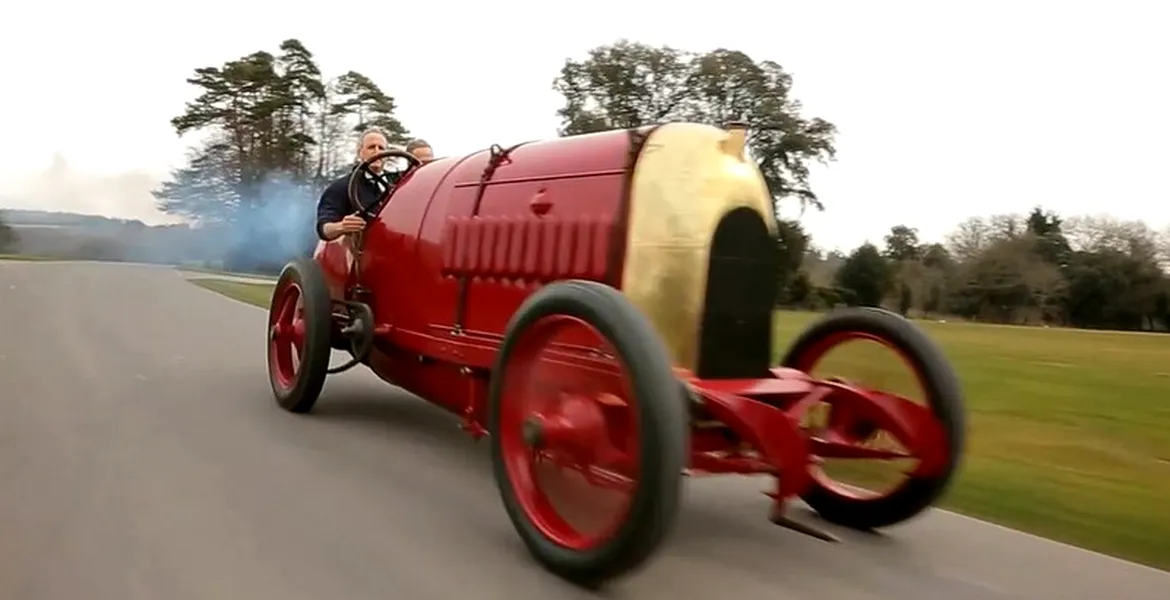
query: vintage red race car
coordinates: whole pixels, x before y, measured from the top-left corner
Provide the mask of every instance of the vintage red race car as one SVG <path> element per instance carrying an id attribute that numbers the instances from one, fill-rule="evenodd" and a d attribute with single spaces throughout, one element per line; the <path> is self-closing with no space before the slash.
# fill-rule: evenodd
<path id="1" fill-rule="evenodd" d="M 912 322 L 882 309 L 843 309 L 824 316 L 793 341 L 778 367 L 772 363 L 772 321 L 777 288 L 777 239 L 772 200 L 757 167 L 744 153 L 746 128 L 678 123 L 492 148 L 423 165 L 406 153 L 390 149 L 358 166 L 351 183 L 376 160 L 398 157 L 412 163 L 379 209 L 367 210 L 370 226 L 354 238 L 319 244 L 313 260 L 297 260 L 283 268 L 269 311 L 268 365 L 272 388 L 280 407 L 297 413 L 312 410 L 327 375 L 362 363 L 383 379 L 456 414 L 473 437 L 489 435 L 495 477 L 506 512 L 532 555 L 548 569 L 574 582 L 593 586 L 637 568 L 659 547 L 676 520 L 685 475 L 728 473 L 772 475 L 776 482 L 770 505 L 773 522 L 829 540 L 829 533 L 785 516 L 787 502 L 800 497 L 827 521 L 854 528 L 876 528 L 904 521 L 932 505 L 950 482 L 965 444 L 964 412 L 958 379 L 940 350 Z M 808 375 L 821 357 L 839 343 L 858 338 L 878 341 L 900 354 L 918 377 L 928 401 L 919 404 L 892 394 Z M 822 474 L 819 462 L 830 457 L 876 460 L 912 457 L 915 465 L 895 488 L 878 496 L 839 486 Z M 879 428 L 897 440 L 904 453 L 874 450 L 861 442 Z M 826 424 L 812 428 L 804 418 L 814 405 L 829 406 Z M 332 349 L 349 350 L 353 360 L 330 368 Z"/>

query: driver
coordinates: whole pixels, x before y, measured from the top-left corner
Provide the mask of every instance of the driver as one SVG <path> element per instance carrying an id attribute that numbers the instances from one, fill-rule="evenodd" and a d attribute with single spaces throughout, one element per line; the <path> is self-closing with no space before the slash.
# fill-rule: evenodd
<path id="1" fill-rule="evenodd" d="M 353 210 L 348 195 L 348 185 L 351 172 L 331 183 L 323 192 L 318 202 L 316 230 L 319 238 L 325 241 L 332 241 L 343 235 L 362 231 L 366 224 L 365 219 Z M 362 206 L 372 208 L 385 197 L 392 184 L 383 171 L 383 159 L 371 164 L 369 170 L 378 176 L 376 177 L 366 172 L 357 187 L 358 199 Z M 370 157 L 386 150 L 388 146 L 388 137 L 379 129 L 374 128 L 364 131 L 359 138 L 357 150 L 357 160 L 358 164 Z"/>

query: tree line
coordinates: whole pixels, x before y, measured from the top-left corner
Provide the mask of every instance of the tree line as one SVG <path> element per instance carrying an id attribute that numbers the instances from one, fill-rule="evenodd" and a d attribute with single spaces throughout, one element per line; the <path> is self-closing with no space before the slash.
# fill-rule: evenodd
<path id="1" fill-rule="evenodd" d="M 1064 218 L 1036 207 L 1030 214 L 968 219 L 942 243 L 923 243 L 910 225 L 895 226 L 879 244 L 866 243 L 847 254 L 819 251 L 798 220 L 780 220 L 778 305 L 816 309 L 841 304 L 885 305 L 907 314 L 946 315 L 990 321 L 1136 329 L 1165 328 L 1167 321 L 1166 241 L 1142 224 L 1087 217 Z M 309 251 L 315 242 L 312 227 L 313 208 L 321 186 L 353 165 L 355 133 L 375 125 L 387 132 L 391 144 L 404 144 L 412 134 L 397 117 L 395 97 L 356 70 L 332 75 L 323 73 L 309 49 L 297 39 L 288 39 L 273 52 L 260 50 L 216 66 L 199 67 L 186 79 L 198 93 L 170 123 L 177 135 L 194 137 L 187 161 L 154 191 L 160 211 L 183 218 L 189 225 L 171 228 L 167 236 L 183 236 L 185 247 L 202 259 L 219 252 L 228 268 L 253 271 L 277 268 L 291 255 Z M 570 135 L 682 120 L 722 125 L 737 120 L 749 124 L 748 146 L 778 205 L 793 201 L 803 208 L 825 209 L 809 182 L 809 166 L 834 160 L 837 128 L 825 118 L 808 116 L 792 92 L 793 76 L 777 63 L 725 48 L 701 53 L 622 40 L 590 50 L 584 58 L 566 60 L 551 84 L 562 96 L 559 134 Z M 0 249 L 15 246 L 18 235 L 0 223 Z"/>
<path id="2" fill-rule="evenodd" d="M 410 133 L 395 116 L 395 101 L 368 77 L 353 70 L 332 78 L 325 78 L 308 48 L 294 38 L 281 43 L 277 54 L 261 50 L 221 65 L 197 68 L 187 81 L 200 92 L 170 124 L 179 136 L 201 132 L 206 138 L 192 147 L 186 165 L 176 171 L 154 193 L 161 211 L 201 223 L 229 222 L 270 202 L 283 202 L 262 193 L 265 185 L 280 179 L 294 185 L 317 184 L 335 176 L 352 159 L 352 137 L 358 131 L 377 126 L 387 133 L 391 143 L 404 143 Z"/>
<path id="3" fill-rule="evenodd" d="M 817 250 L 795 222 L 786 223 L 791 245 L 780 252 L 800 252 L 801 258 L 782 267 L 780 305 L 818 309 L 839 304 L 884 306 L 910 316 L 935 317 L 951 316 L 991 323 L 1064 326 L 1099 329 L 1165 331 L 1170 327 L 1170 227 L 1158 234 L 1142 221 L 1125 221 L 1105 216 L 1073 216 L 1066 218 L 1037 206 L 1026 214 L 973 217 L 964 221 L 941 242 L 923 243 L 914 227 L 895 225 L 878 245 L 867 241 L 847 254 Z"/>
<path id="4" fill-rule="evenodd" d="M 218 66 L 200 67 L 186 80 L 200 92 L 171 123 L 178 136 L 199 133 L 205 138 L 193 146 L 187 163 L 155 192 L 160 211 L 200 223 L 223 223 L 241 220 L 271 203 L 289 202 L 289 198 L 269 198 L 263 191 L 275 181 L 295 188 L 318 186 L 352 164 L 354 133 L 375 125 L 388 133 L 392 144 L 403 144 L 411 134 L 395 115 L 396 101 L 370 78 L 353 70 L 332 79 L 322 73 L 312 54 L 299 40 L 284 40 L 276 54 L 261 50 Z M 623 41 L 593 49 L 584 61 L 567 60 L 552 85 L 564 98 L 560 134 L 569 135 L 662 122 L 685 120 L 720 124 L 741 119 L 751 123 L 749 146 L 777 200 L 795 198 L 804 205 L 822 207 L 808 183 L 808 163 L 833 159 L 836 128 L 824 119 L 802 117 L 800 103 L 791 96 L 792 77 L 773 61 L 758 62 L 741 52 L 722 49 L 702 54 Z"/>

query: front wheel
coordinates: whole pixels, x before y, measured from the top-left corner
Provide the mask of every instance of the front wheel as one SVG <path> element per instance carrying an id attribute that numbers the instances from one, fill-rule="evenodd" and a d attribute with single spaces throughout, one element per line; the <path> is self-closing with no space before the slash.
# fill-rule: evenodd
<path id="1" fill-rule="evenodd" d="M 882 395 L 886 403 L 899 406 L 907 414 L 912 414 L 921 438 L 939 440 L 920 449 L 921 456 L 905 453 L 912 444 L 904 444 L 900 454 L 921 464 L 927 460 L 938 466 L 925 475 L 916 471 L 902 475 L 896 484 L 881 492 L 838 482 L 821 467 L 814 467 L 814 485 L 802 499 L 829 522 L 858 529 L 873 529 L 891 525 L 910 519 L 932 505 L 947 489 L 956 471 L 964 448 L 965 414 L 959 380 L 942 351 L 925 333 L 910 321 L 892 312 L 873 308 L 852 308 L 833 312 L 808 327 L 792 344 L 782 362 L 783 366 L 811 373 L 832 349 L 852 341 L 874 342 L 898 355 L 904 365 L 910 368 L 925 396 L 927 406 L 919 406 L 886 390 L 865 389 L 847 379 L 825 378 L 860 390 L 865 393 Z M 872 422 L 844 406 L 835 407 L 830 403 L 828 422 L 820 436 L 861 449 L 883 433 Z M 878 366 L 861 364 L 862 370 L 872 372 Z"/>
<path id="2" fill-rule="evenodd" d="M 688 432 L 684 403 L 679 402 L 678 387 L 664 345 L 647 319 L 616 290 L 594 282 L 566 281 L 543 287 L 520 306 L 508 326 L 490 384 L 488 417 L 494 474 L 507 513 L 530 553 L 549 570 L 577 584 L 592 587 L 636 569 L 650 557 L 673 527 L 679 508 Z"/>

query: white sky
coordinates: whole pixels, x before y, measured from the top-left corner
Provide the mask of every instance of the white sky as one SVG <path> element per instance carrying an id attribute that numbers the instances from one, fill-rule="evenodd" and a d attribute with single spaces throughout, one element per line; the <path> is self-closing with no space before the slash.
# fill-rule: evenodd
<path id="1" fill-rule="evenodd" d="M 549 88 L 564 59 L 621 37 L 701 51 L 723 46 L 782 63 L 795 77 L 795 92 L 809 115 L 825 117 L 839 126 L 838 161 L 815 171 L 813 184 L 828 210 L 803 219 L 819 245 L 850 248 L 867 238 L 878 242 L 889 226 L 903 222 L 918 227 L 924 240 L 938 239 L 966 216 L 1027 210 L 1036 202 L 1066 214 L 1107 212 L 1160 227 L 1170 222 L 1170 84 L 1166 75 L 1170 49 L 1170 5 L 1153 0 L 1059 2 L 1055 0 L 909 1 L 841 0 L 701 2 L 646 0 L 592 0 L 580 3 L 493 1 L 344 3 L 242 0 L 185 3 L 63 0 L 52 4 L 22 3 L 0 22 L 0 206 L 86 212 L 160 222 L 148 190 L 182 159 L 186 141 L 177 139 L 168 122 L 196 92 L 184 82 L 192 71 L 262 49 L 276 52 L 279 41 L 296 36 L 314 53 L 328 76 L 352 69 L 369 75 L 397 100 L 404 123 L 444 155 L 555 135 L 559 97 Z"/>

